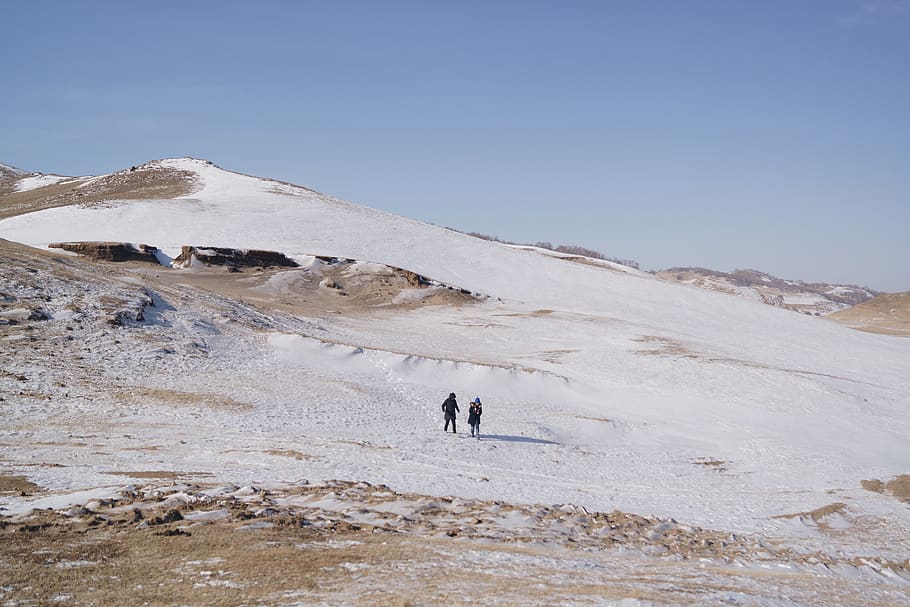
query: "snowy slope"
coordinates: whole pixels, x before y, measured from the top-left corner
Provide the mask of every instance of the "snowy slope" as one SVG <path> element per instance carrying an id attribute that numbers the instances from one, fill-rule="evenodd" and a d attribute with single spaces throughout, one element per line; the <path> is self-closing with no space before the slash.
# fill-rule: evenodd
<path id="1" fill-rule="evenodd" d="M 40 174 L 23 177 L 16 184 L 16 191 L 22 192 L 32 190 L 61 182 L 71 178 L 53 174 Z"/>
<path id="2" fill-rule="evenodd" d="M 174 445 L 175 466 L 208 471 L 227 482 L 283 482 L 298 474 L 386 483 L 399 490 L 540 503 L 570 502 L 594 509 L 651 513 L 723 529 L 805 536 L 821 545 L 829 541 L 812 522 L 775 516 L 811 511 L 836 502 L 846 502 L 853 520 L 878 520 L 881 551 L 910 551 L 908 535 L 886 542 L 893 529 L 910 527 L 908 508 L 890 496 L 863 489 L 863 479 L 889 479 L 910 472 L 910 340 L 859 333 L 826 321 L 695 288 L 659 281 L 648 275 L 575 262 L 486 241 L 328 197 L 303 188 L 229 172 L 198 159 L 157 160 L 161 166 L 197 174 L 198 189 L 187 198 L 120 202 L 49 209 L 0 221 L 0 238 L 40 247 L 59 241 L 97 240 L 148 243 L 175 257 L 182 245 L 278 250 L 289 256 L 328 255 L 384 263 L 489 296 L 482 304 L 462 307 L 429 307 L 372 317 L 304 318 L 270 317 L 261 331 L 243 335 L 212 320 L 211 312 L 174 306 L 149 333 L 180 325 L 211 348 L 208 360 L 194 363 L 189 375 L 147 370 L 146 382 L 242 398 L 252 408 L 182 419 L 180 435 L 189 446 Z M 478 442 L 442 435 L 439 403 L 453 389 L 463 402 L 479 394 L 487 405 L 483 425 L 489 439 Z M 291 446 L 303 441 L 319 453 L 302 471 L 295 465 L 263 465 L 215 450 L 213 442 L 238 449 L 276 444 Z M 41 471 L 45 485 L 62 487 L 76 482 L 67 470 Z M 89 485 L 104 484 L 103 464 L 84 477 Z M 137 364 L 122 353 L 124 369 Z M 132 453 L 136 466 L 142 466 L 142 453 Z"/>
<path id="3" fill-rule="evenodd" d="M 71 179 L 73 179 L 69 177 L 53 174 L 31 173 L 8 165 L 0 164 L 0 181 L 12 182 L 13 186 L 13 191 L 20 192 L 28 191 L 54 184 Z"/>

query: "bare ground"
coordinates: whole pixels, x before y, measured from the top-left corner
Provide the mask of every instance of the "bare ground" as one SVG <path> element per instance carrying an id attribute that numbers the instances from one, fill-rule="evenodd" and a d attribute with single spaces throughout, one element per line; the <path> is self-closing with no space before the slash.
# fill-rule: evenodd
<path id="1" fill-rule="evenodd" d="M 456 288 L 442 287 L 426 287 L 426 297 L 395 303 L 395 298 L 404 291 L 415 288 L 402 273 L 381 275 L 345 276 L 345 267 L 324 269 L 318 276 L 301 269 L 273 268 L 253 269 L 241 272 L 231 272 L 226 268 L 214 267 L 188 272 L 161 267 L 154 270 L 155 278 L 166 284 L 177 285 L 189 285 L 266 309 L 313 317 L 344 315 L 358 315 L 377 316 L 386 310 L 409 308 L 426 305 L 470 305 L 477 301 L 476 296 Z M 281 279 L 281 287 L 270 287 L 270 279 Z"/>
<path id="2" fill-rule="evenodd" d="M 910 337 L 910 292 L 891 294 L 885 294 L 851 308 L 830 315 L 825 318 L 839 322 L 853 328 L 868 332 L 906 337 Z"/>
<path id="3" fill-rule="evenodd" d="M 861 481 L 861 486 L 867 490 L 878 493 L 892 495 L 901 502 L 910 503 L 910 474 L 899 475 L 887 482 L 876 479 Z"/>
<path id="4" fill-rule="evenodd" d="M 38 510 L 15 517 L 0 518 L 0 600 L 12 605 L 63 603 L 74 605 L 291 605 L 314 604 L 398 605 L 592 605 L 632 598 L 652 604 L 697 605 L 720 603 L 735 595 L 748 605 L 782 593 L 802 605 L 903 605 L 907 595 L 900 586 L 872 588 L 863 575 L 877 576 L 862 559 L 845 559 L 819 553 L 797 554 L 751 537 L 737 536 L 619 512 L 594 514 L 572 507 L 512 506 L 500 503 L 400 494 L 364 483 L 334 482 L 324 486 L 304 486 L 269 492 L 253 488 L 213 496 L 201 487 L 166 486 L 129 490 L 118 499 L 100 500 L 60 511 Z M 907 577 L 907 563 L 875 561 L 876 569 Z M 317 505 L 327 498 L 348 500 L 349 511 L 331 511 Z M 499 526 L 498 517 L 512 519 L 524 516 L 530 527 Z M 414 506 L 413 514 L 388 515 L 388 504 Z M 558 530 L 568 522 L 584 526 L 569 536 Z"/>

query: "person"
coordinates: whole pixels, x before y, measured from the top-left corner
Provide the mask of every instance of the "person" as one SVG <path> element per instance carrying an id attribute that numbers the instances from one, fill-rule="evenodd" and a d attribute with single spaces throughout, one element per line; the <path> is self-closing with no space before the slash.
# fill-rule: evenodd
<path id="1" fill-rule="evenodd" d="M 456 396 L 455 393 L 450 393 L 449 397 L 443 402 L 442 409 L 445 413 L 445 424 L 444 431 L 447 431 L 450 421 L 452 426 L 452 432 L 456 434 L 456 414 L 459 410 L 456 400 Z"/>
<path id="2" fill-rule="evenodd" d="M 468 422 L 471 427 L 471 436 L 476 436 L 479 440 L 480 436 L 479 430 L 482 411 L 482 404 L 480 398 L 476 397 L 469 407 L 469 415 Z"/>

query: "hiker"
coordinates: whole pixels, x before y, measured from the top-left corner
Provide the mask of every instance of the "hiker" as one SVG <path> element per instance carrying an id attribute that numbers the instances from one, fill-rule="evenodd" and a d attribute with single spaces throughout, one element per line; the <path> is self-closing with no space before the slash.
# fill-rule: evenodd
<path id="1" fill-rule="evenodd" d="M 456 400 L 456 397 L 454 393 L 450 393 L 449 397 L 443 402 L 442 409 L 445 413 L 445 424 L 444 431 L 447 431 L 450 421 L 452 426 L 452 432 L 456 434 L 456 414 L 459 410 Z"/>
<path id="2" fill-rule="evenodd" d="M 469 413 L 468 422 L 471 427 L 471 436 L 476 436 L 479 440 L 480 436 L 479 430 L 482 412 L 482 404 L 480 398 L 476 397 L 469 407 Z"/>

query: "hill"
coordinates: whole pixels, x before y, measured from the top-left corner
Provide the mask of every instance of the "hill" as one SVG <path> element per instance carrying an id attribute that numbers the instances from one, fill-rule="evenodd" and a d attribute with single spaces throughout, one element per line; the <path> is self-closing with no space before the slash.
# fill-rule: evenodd
<path id="1" fill-rule="evenodd" d="M 130 584 L 154 579 L 188 603 L 222 600 L 226 588 L 246 594 L 250 603 L 278 604 L 288 595 L 310 602 L 466 604 L 432 581 L 436 565 L 458 571 L 486 562 L 488 599 L 521 602 L 529 570 L 542 580 L 529 603 L 712 604 L 734 594 L 745 602 L 764 603 L 785 591 L 798 604 L 855 604 L 857 596 L 896 606 L 906 599 L 910 516 L 906 496 L 910 340 L 849 330 L 833 322 L 674 283 L 604 261 L 582 264 L 574 256 L 486 241 L 325 196 L 303 187 L 235 173 L 198 159 L 166 159 L 107 175 L 4 195 L 0 203 L 0 346 L 2 357 L 0 532 L 25 540 L 4 543 L 0 558 L 17 565 L 8 600 L 34 600 L 35 571 L 49 593 L 75 592 L 64 568 L 75 561 L 102 581 L 142 553 L 140 569 L 121 572 Z M 443 431 L 440 402 L 453 390 L 462 404 L 477 395 L 486 403 L 480 440 Z M 258 591 L 252 581 L 268 562 L 288 562 L 299 575 L 271 578 Z M 109 602 L 122 583 L 99 582 L 84 601 Z M 96 543 L 98 557 L 81 558 L 68 539 L 79 536 Z M 193 563 L 214 559 L 223 574 L 204 576 Z M 160 566 L 184 548 L 193 552 L 176 565 Z M 48 559 L 64 564 L 47 574 Z M 322 570 L 326 585 L 312 585 Z"/>
<path id="2" fill-rule="evenodd" d="M 851 327 L 867 332 L 906 336 L 910 336 L 910 292 L 884 294 L 849 309 L 832 314 L 830 318 Z"/>
<path id="3" fill-rule="evenodd" d="M 706 268 L 678 267 L 660 271 L 656 275 L 665 280 L 674 281 L 740 297 L 810 315 L 820 316 L 843 310 L 871 299 L 880 293 L 867 288 L 849 285 L 822 283 L 808 283 L 801 281 L 785 280 L 766 273 L 754 270 L 735 270 L 729 273 L 712 270 Z"/>

